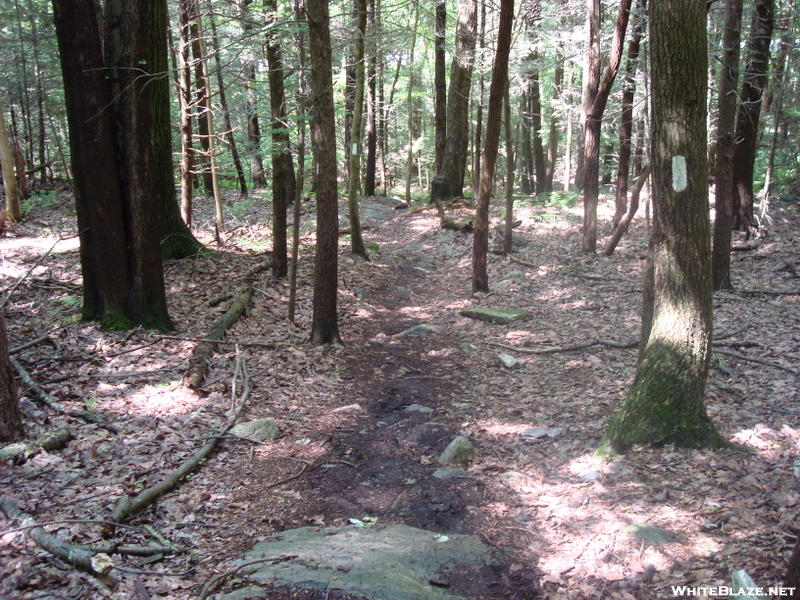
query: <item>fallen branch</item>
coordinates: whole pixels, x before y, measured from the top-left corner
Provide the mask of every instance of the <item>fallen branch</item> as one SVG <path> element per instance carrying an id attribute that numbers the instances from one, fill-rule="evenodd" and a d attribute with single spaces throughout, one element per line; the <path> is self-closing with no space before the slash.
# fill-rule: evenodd
<path id="1" fill-rule="evenodd" d="M 112 517 L 113 521 L 120 522 L 147 507 L 160 496 L 175 488 L 180 480 L 190 473 L 215 449 L 219 442 L 220 436 L 224 436 L 235 424 L 244 407 L 246 401 L 251 391 L 249 383 L 249 375 L 243 362 L 239 361 L 237 356 L 237 372 L 240 368 L 242 372 L 242 393 L 238 403 L 224 427 L 220 431 L 212 433 L 207 443 L 190 458 L 169 475 L 166 479 L 143 491 L 134 498 L 122 497 L 113 512 Z"/>
<path id="2" fill-rule="evenodd" d="M 507 258 L 508 260 L 531 268 L 538 269 L 540 265 L 535 265 L 535 264 L 518 259 L 508 254 Z"/>
<path id="3" fill-rule="evenodd" d="M 185 385 L 193 390 L 200 387 L 207 373 L 214 350 L 213 342 L 221 340 L 227 329 L 242 315 L 249 304 L 253 293 L 253 286 L 249 284 L 232 303 L 226 312 L 214 323 L 206 336 L 207 341 L 201 342 L 196 346 L 189 361 L 189 366 L 183 380 Z"/>
<path id="4" fill-rule="evenodd" d="M 28 528 L 26 534 L 40 547 L 46 551 L 72 565 L 95 575 L 104 575 L 114 568 L 114 564 L 111 558 L 105 553 L 92 551 L 64 542 L 55 536 L 47 532 L 29 515 L 20 509 L 17 504 L 10 500 L 0 498 L 0 510 L 10 519 L 18 519 L 22 525 Z"/>
<path id="5" fill-rule="evenodd" d="M 34 441 L 30 442 L 21 442 L 10 444 L 0 448 L 0 460 L 4 460 L 19 465 L 24 463 L 43 449 L 48 452 L 63 449 L 66 445 L 73 437 L 70 431 L 65 428 L 60 428 L 55 430 L 47 432 Z"/>
<path id="6" fill-rule="evenodd" d="M 164 335 L 159 335 L 159 339 L 170 339 L 174 340 L 214 344 L 223 344 L 245 346 L 263 347 L 266 348 L 273 349 L 280 346 L 283 342 L 262 342 L 243 340 L 214 340 L 206 338 L 197 338 L 176 336 Z"/>
<path id="7" fill-rule="evenodd" d="M 11 355 L 9 360 L 24 382 L 34 394 L 36 399 L 60 414 L 80 419 L 97 425 L 116 434 L 121 433 L 119 428 L 88 412 L 66 409 L 57 402 L 36 383 L 18 361 Z"/>
<path id="8" fill-rule="evenodd" d="M 542 355 L 556 353 L 575 351 L 599 345 L 614 348 L 624 349 L 633 348 L 639 346 L 639 341 L 627 342 L 620 342 L 609 340 L 602 340 L 594 339 L 589 341 L 567 346 L 550 347 L 541 349 L 533 349 L 508 345 L 496 342 L 487 342 L 489 345 L 516 352 L 525 354 Z"/>
<path id="9" fill-rule="evenodd" d="M 716 349 L 715 348 L 714 352 L 746 361 L 764 365 L 775 369 L 787 372 L 796 376 L 800 374 L 800 372 L 783 366 L 779 364 L 754 358 L 748 357 L 738 353 Z"/>
<path id="10" fill-rule="evenodd" d="M 45 341 L 51 341 L 50 335 L 45 335 L 22 344 L 19 346 L 9 349 L 9 354 L 14 354 L 22 351 L 38 344 Z"/>

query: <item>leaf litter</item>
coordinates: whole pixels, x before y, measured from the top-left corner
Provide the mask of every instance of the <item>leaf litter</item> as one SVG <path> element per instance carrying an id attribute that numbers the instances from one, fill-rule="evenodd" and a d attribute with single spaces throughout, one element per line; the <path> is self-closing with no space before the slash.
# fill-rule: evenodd
<path id="1" fill-rule="evenodd" d="M 732 254 L 732 278 L 743 294 L 717 293 L 714 302 L 716 347 L 706 395 L 708 414 L 725 436 L 754 450 L 748 453 L 638 447 L 625 456 L 600 460 L 592 452 L 633 378 L 637 349 L 601 344 L 566 350 L 593 340 L 627 343 L 638 341 L 646 234 L 644 219 L 638 217 L 612 257 L 579 254 L 580 216 L 568 207 L 522 206 L 515 260 L 489 255 L 490 294 L 470 295 L 471 235 L 440 230 L 432 212 L 401 216 L 382 198 L 386 211 L 373 210 L 364 239 L 378 245 L 369 263 L 350 255 L 344 239 L 340 246 L 339 316 L 346 348 L 309 347 L 313 262 L 313 213 L 304 217 L 296 323 L 286 322 L 288 284 L 261 274 L 247 315 L 235 322 L 217 348 L 201 390 L 192 392 L 180 384 L 193 348 L 228 305 L 246 274 L 266 260 L 267 213 L 237 209 L 240 228 L 218 256 L 166 264 L 169 309 L 178 330 L 168 336 L 140 330 L 115 334 L 79 321 L 80 280 L 77 241 L 64 241 L 21 283 L 5 310 L 11 348 L 44 335 L 50 339 L 15 354 L 37 383 L 64 407 L 91 412 L 122 428 L 121 435 L 52 412 L 20 388 L 29 437 L 65 425 L 75 437 L 63 451 L 41 452 L 22 465 L 0 464 L 1 495 L 14 501 L 53 534 L 72 544 L 170 546 L 175 552 L 151 557 L 113 556 L 117 569 L 102 579 L 77 571 L 40 549 L 0 513 L 0 597 L 192 599 L 238 554 L 291 528 L 401 523 L 443 534 L 469 533 L 510 553 L 507 569 L 492 574 L 490 596 L 464 581 L 450 591 L 472 598 L 674 598 L 671 586 L 728 586 L 732 572 L 743 568 L 760 586 L 780 585 L 798 529 L 800 427 L 798 282 L 789 266 L 797 262 L 798 207 L 777 205 L 767 236 L 752 250 Z M 262 444 L 228 435 L 199 469 L 122 528 L 105 524 L 121 496 L 132 496 L 159 481 L 196 452 L 225 422 L 234 406 L 235 341 L 245 359 L 253 388 L 240 420 L 275 419 L 280 430 L 276 440 Z M 40 226 L 56 216 L 39 214 L 17 228 L 24 236 L 2 240 L 3 286 L 9 287 L 54 243 L 53 233 Z M 437 472 L 440 452 L 458 435 L 469 437 L 477 453 L 457 477 Z M 530 313 L 530 319 L 503 325 L 474 321 L 459 314 L 466 307 L 506 308 Z M 271 590 L 270 598 L 326 598 L 325 592 L 283 587 Z M 245 574 L 220 579 L 220 592 L 248 585 Z M 522 364 L 510 371 L 497 360 L 498 344 Z M 648 541 L 628 533 L 654 527 L 665 534 Z M 525 436 L 523 432 L 542 429 L 559 435 Z M 600 246 L 612 231 L 602 224 Z M 75 226 L 58 217 L 64 233 Z M 422 324 L 416 335 L 397 335 Z"/>

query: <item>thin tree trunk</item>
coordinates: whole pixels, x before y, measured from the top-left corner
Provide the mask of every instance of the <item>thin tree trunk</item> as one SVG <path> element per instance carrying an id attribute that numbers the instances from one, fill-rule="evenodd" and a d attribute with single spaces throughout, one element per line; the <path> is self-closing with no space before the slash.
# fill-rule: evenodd
<path id="1" fill-rule="evenodd" d="M 477 105 L 474 134 L 473 155 L 473 194 L 476 198 L 479 192 L 481 171 L 481 140 L 483 125 L 483 110 L 485 90 L 485 83 L 483 69 L 481 69 L 477 97 L 474 101 Z M 482 56 L 486 45 L 485 40 L 486 18 L 486 0 L 478 0 L 480 4 L 480 22 L 478 42 L 479 44 L 479 56 Z"/>
<path id="2" fill-rule="evenodd" d="M 201 149 L 197 156 L 198 160 L 194 160 L 194 166 L 198 171 L 204 191 L 208 193 L 214 193 L 214 186 L 211 165 L 211 137 L 210 126 L 212 122 L 208 117 L 211 112 L 211 91 L 208 86 L 207 69 L 203 45 L 203 35 L 200 16 L 199 0 L 191 0 L 190 36 L 195 80 L 195 96 L 194 105 L 197 122 L 198 139 Z"/>
<path id="3" fill-rule="evenodd" d="M 248 55 L 244 57 L 243 79 L 246 97 L 247 139 L 246 149 L 249 157 L 252 184 L 255 189 L 266 187 L 266 182 L 261 151 L 261 136 L 259 120 L 257 99 L 253 87 L 256 80 L 256 60 L 254 56 Z M 254 25 L 250 12 L 250 6 L 254 0 L 240 0 L 239 5 L 241 19 L 245 36 L 251 36 Z"/>
<path id="4" fill-rule="evenodd" d="M 473 239 L 473 262 L 472 285 L 473 293 L 477 291 L 489 292 L 487 265 L 488 243 L 488 226 L 489 204 L 493 183 L 494 170 L 498 151 L 502 119 L 504 91 L 508 84 L 508 63 L 514 14 L 514 0 L 501 0 L 501 3 L 496 52 L 491 81 L 484 152 L 482 164 L 480 188 L 476 204 L 475 232 Z"/>
<path id="5" fill-rule="evenodd" d="M 377 0 L 367 0 L 367 35 L 368 47 L 367 100 L 366 136 L 367 140 L 367 156 L 365 170 L 364 193 L 366 197 L 375 197 L 377 160 L 377 129 L 376 116 L 378 99 L 377 92 L 377 71 L 378 33 L 376 25 L 375 5 Z"/>
<path id="6" fill-rule="evenodd" d="M 411 195 L 410 190 L 413 171 L 413 153 L 414 137 L 412 99 L 415 75 L 414 70 L 415 66 L 414 61 L 417 31 L 419 19 L 419 4 L 417 0 L 414 7 L 415 12 L 411 44 L 409 64 L 409 72 L 407 96 L 408 126 L 408 141 L 405 186 L 405 199 L 408 204 L 411 200 Z"/>
<path id="7" fill-rule="evenodd" d="M 563 45 L 559 45 L 556 54 L 556 63 L 554 75 L 552 110 L 550 120 L 550 127 L 548 139 L 547 165 L 546 170 L 544 188 L 543 192 L 552 192 L 556 161 L 558 156 L 559 126 L 559 110 L 558 106 L 561 102 L 563 84 L 564 68 L 564 64 Z"/>
<path id="8" fill-rule="evenodd" d="M 348 204 L 351 233 L 351 249 L 354 254 L 367 258 L 367 254 L 362 237 L 359 210 L 361 155 L 362 119 L 364 102 L 365 80 L 365 67 L 364 63 L 367 11 L 366 0 L 357 0 L 357 25 L 355 45 L 355 92 L 352 123 L 352 129 L 350 138 L 351 148 L 349 148 L 349 169 Z"/>
<path id="9" fill-rule="evenodd" d="M 5 317 L 0 310 L 0 443 L 12 442 L 22 439 L 25 435 L 19 403 L 13 369 L 9 359 L 8 342 L 5 324 Z"/>
<path id="10" fill-rule="evenodd" d="M 530 96 L 530 111 L 532 130 L 531 134 L 533 149 L 532 147 L 535 172 L 535 190 L 537 194 L 544 192 L 546 177 L 545 157 L 541 135 L 542 115 L 539 80 L 539 73 L 536 71 L 531 74 L 529 82 Z"/>
<path id="11" fill-rule="evenodd" d="M 230 150 L 242 196 L 247 195 L 247 184 L 238 150 L 233 133 L 233 129 L 227 99 L 226 87 L 224 83 L 217 30 L 215 21 L 211 12 L 209 12 L 209 19 L 212 33 L 211 37 L 214 53 L 216 77 L 219 90 L 219 100 L 222 111 L 224 127 L 225 127 L 224 138 Z"/>
<path id="12" fill-rule="evenodd" d="M 514 206 L 514 155 L 513 130 L 511 121 L 510 98 L 510 81 L 506 86 L 504 97 L 505 137 L 506 145 L 506 170 L 505 225 L 503 245 L 503 254 L 507 256 L 512 253 L 513 233 L 513 225 L 514 216 L 513 212 Z"/>
<path id="13" fill-rule="evenodd" d="M 730 274 L 731 231 L 733 222 L 733 200 L 735 192 L 733 161 L 735 150 L 735 124 L 738 99 L 736 93 L 738 85 L 740 44 L 743 4 L 743 0 L 728 0 L 723 38 L 723 61 L 720 76 L 718 98 L 716 151 L 714 172 L 715 192 L 715 213 L 712 256 L 713 290 L 732 289 Z"/>
<path id="14" fill-rule="evenodd" d="M 6 209 L 15 222 L 20 220 L 22 216 L 15 171 L 15 162 L 14 155 L 6 127 L 3 107 L 0 103 L 0 162 L 2 165 L 3 180 L 5 189 Z"/>
<path id="15" fill-rule="evenodd" d="M 444 155 L 446 142 L 446 108 L 447 104 L 446 91 L 446 68 L 445 43 L 446 21 L 446 5 L 443 1 L 436 5 L 435 22 L 435 74 L 434 78 L 435 98 L 434 108 L 435 114 L 434 118 L 435 134 L 435 153 L 434 170 L 436 174 L 440 172 Z"/>
<path id="16" fill-rule="evenodd" d="M 317 215 L 317 247 L 316 251 L 311 342 L 316 345 L 327 344 L 341 344 L 337 314 L 338 252 L 338 207 L 335 118 L 333 96 L 330 32 L 330 20 L 327 0 L 307 0 L 307 15 L 309 30 L 309 45 L 311 69 L 310 83 L 312 98 L 312 140 L 317 171 L 316 179 Z"/>
<path id="17" fill-rule="evenodd" d="M 191 88 L 191 36 L 190 23 L 192 19 L 193 0 L 179 0 L 178 6 L 180 31 L 179 40 L 179 54 L 181 61 L 178 73 L 181 114 L 180 130 L 181 136 L 181 151 L 180 178 L 181 183 L 180 204 L 182 217 L 187 226 L 192 226 L 194 172 L 193 174 L 194 158 L 192 123 L 192 115 L 194 111 L 194 105 Z"/>

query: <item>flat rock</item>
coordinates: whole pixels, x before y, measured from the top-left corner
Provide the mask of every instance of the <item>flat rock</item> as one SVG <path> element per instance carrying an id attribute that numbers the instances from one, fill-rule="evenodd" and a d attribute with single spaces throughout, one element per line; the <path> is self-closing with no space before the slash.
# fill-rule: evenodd
<path id="1" fill-rule="evenodd" d="M 657 545 L 661 545 L 668 542 L 672 539 L 671 535 L 665 530 L 653 525 L 646 523 L 634 523 L 624 528 L 623 533 L 634 538 Z"/>
<path id="2" fill-rule="evenodd" d="M 537 427 L 528 427 L 521 432 L 522 437 L 528 440 L 534 440 L 546 437 L 555 438 L 563 432 L 563 427 L 558 427 L 549 429 Z"/>
<path id="3" fill-rule="evenodd" d="M 527 280 L 526 272 L 519 270 L 513 271 L 507 274 L 503 279 Z"/>
<path id="4" fill-rule="evenodd" d="M 271 441 L 275 439 L 279 433 L 279 429 L 277 424 L 274 419 L 262 419 L 238 424 L 229 431 L 233 435 L 259 442 Z"/>
<path id="5" fill-rule="evenodd" d="M 463 436 L 458 436 L 452 440 L 439 457 L 438 462 L 446 465 L 457 466 L 461 466 L 466 464 L 474 457 L 475 449 L 467 437 Z"/>
<path id="6" fill-rule="evenodd" d="M 530 315 L 526 312 L 509 309 L 501 309 L 477 307 L 469 307 L 461 310 L 460 313 L 464 316 L 478 320 L 489 322 L 495 324 L 508 324 L 517 321 L 527 319 Z"/>
<path id="7" fill-rule="evenodd" d="M 426 414 L 432 413 L 433 409 L 432 408 L 417 404 L 411 404 L 404 409 L 404 412 L 416 412 Z"/>
<path id="8" fill-rule="evenodd" d="M 445 480 L 457 478 L 469 478 L 470 474 L 460 469 L 456 469 L 445 467 L 443 467 L 434 472 L 432 475 L 433 478 L 441 480 Z"/>
<path id="9" fill-rule="evenodd" d="M 243 568 L 241 572 L 256 584 L 293 585 L 309 589 L 336 591 L 383 600 L 466 600 L 430 582 L 456 581 L 464 577 L 476 577 L 483 565 L 500 565 L 504 558 L 501 552 L 472 536 L 456 534 L 445 535 L 401 525 L 379 524 L 366 527 L 321 528 L 307 527 L 282 532 L 269 541 L 258 543 L 253 549 L 238 557 L 229 567 L 269 558 L 273 560 Z M 252 586 L 217 596 L 218 600 L 245 600 L 260 590 Z"/>
<path id="10" fill-rule="evenodd" d="M 443 331 L 443 327 L 429 324 L 420 324 L 409 328 L 397 334 L 400 337 L 415 335 L 420 336 L 425 336 L 431 333 L 440 333 Z"/>

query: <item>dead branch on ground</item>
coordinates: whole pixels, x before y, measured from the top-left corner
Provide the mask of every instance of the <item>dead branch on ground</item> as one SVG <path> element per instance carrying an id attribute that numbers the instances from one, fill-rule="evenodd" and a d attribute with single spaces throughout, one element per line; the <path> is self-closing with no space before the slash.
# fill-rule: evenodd
<path id="1" fill-rule="evenodd" d="M 95 552 L 64 542 L 55 536 L 49 533 L 36 523 L 35 519 L 23 511 L 11 500 L 0 498 L 0 510 L 10 519 L 18 519 L 23 526 L 27 527 L 27 535 L 40 547 L 46 551 L 72 565 L 95 575 L 104 575 L 114 568 L 114 563 L 108 554 L 100 552 Z"/>
<path id="2" fill-rule="evenodd" d="M 10 444 L 0 448 L 0 460 L 4 460 L 19 465 L 23 464 L 32 457 L 42 450 L 50 452 L 63 449 L 66 445 L 73 437 L 70 431 L 65 428 L 60 428 L 55 430 L 47 432 L 34 441 L 30 442 L 21 442 Z"/>
<path id="3" fill-rule="evenodd" d="M 251 391 L 250 380 L 244 361 L 240 359 L 237 347 L 237 357 L 234 378 L 240 373 L 242 378 L 242 392 L 237 405 L 223 428 L 211 434 L 208 442 L 189 459 L 182 464 L 165 479 L 143 491 L 134 498 L 123 497 L 119 502 L 113 512 L 112 519 L 116 522 L 120 522 L 148 506 L 160 496 L 176 487 L 180 480 L 191 472 L 215 449 L 219 442 L 220 436 L 224 436 L 235 424 L 244 407 L 246 401 Z"/>
<path id="4" fill-rule="evenodd" d="M 189 361 L 189 366 L 183 380 L 185 385 L 193 390 L 200 387 L 207 373 L 211 357 L 214 352 L 213 342 L 221 340 L 228 328 L 243 314 L 250 302 L 253 292 L 253 287 L 250 283 L 231 304 L 227 311 L 214 323 L 206 336 L 207 341 L 200 342 L 195 348 Z"/>

